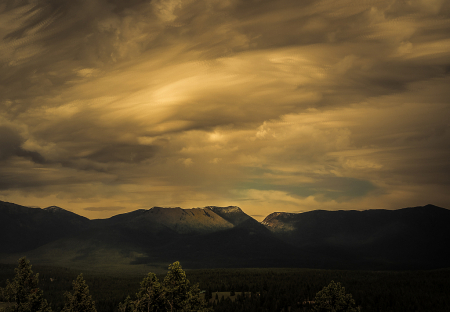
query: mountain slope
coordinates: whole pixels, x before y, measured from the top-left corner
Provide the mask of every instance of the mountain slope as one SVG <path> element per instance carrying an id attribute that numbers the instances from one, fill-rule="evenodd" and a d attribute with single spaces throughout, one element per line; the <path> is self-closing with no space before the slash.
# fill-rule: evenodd
<path id="1" fill-rule="evenodd" d="M 190 209 L 153 207 L 147 210 L 142 209 L 119 215 L 114 216 L 108 219 L 91 220 L 95 226 L 119 226 L 136 230 L 137 229 L 146 230 L 155 233 L 164 229 L 169 229 L 179 234 L 207 233 L 232 228 L 233 224 L 224 219 L 209 209 L 195 208 Z"/>
<path id="2" fill-rule="evenodd" d="M 147 211 L 147 219 L 150 219 L 155 222 L 164 225 L 180 234 L 203 233 L 213 232 L 231 228 L 234 226 L 226 220 L 212 211 L 208 211 L 207 209 L 197 208 L 188 209 L 174 208 L 168 208 L 154 207 Z"/>
<path id="3" fill-rule="evenodd" d="M 57 207 L 50 207 L 45 209 L 31 208 L 16 205 L 4 212 L 20 216 L 26 221 L 29 215 L 38 215 L 46 220 L 29 224 L 30 231 L 22 232 L 17 221 L 10 229 L 10 235 L 23 238 L 13 242 L 21 247 L 2 253 L 2 259 L 13 260 L 26 252 L 36 263 L 65 265 L 73 267 L 81 267 L 91 262 L 96 263 L 104 256 L 104 264 L 112 268 L 116 263 L 165 265 L 178 259 L 184 261 L 188 267 L 238 267 L 244 264 L 254 266 L 280 265 L 284 261 L 280 258 L 291 259 L 292 253 L 289 246 L 283 250 L 284 243 L 274 236 L 261 224 L 246 214 L 239 207 L 212 207 L 187 209 L 154 207 L 147 210 L 142 209 L 105 219 L 89 220 L 83 218 L 83 222 L 71 231 L 53 231 L 53 235 L 40 240 L 39 244 L 30 244 L 29 235 L 40 237 L 41 224 L 58 223 L 56 217 L 70 219 L 74 216 L 69 212 Z M 267 252 L 268 249 L 272 251 L 278 249 L 277 253 Z M 6 246 L 4 241 L 0 247 Z"/>
<path id="4" fill-rule="evenodd" d="M 204 208 L 207 209 L 212 211 L 235 226 L 250 219 L 253 219 L 242 211 L 239 207 L 235 206 L 222 207 L 212 206 L 208 206 Z"/>
<path id="5" fill-rule="evenodd" d="M 444 247 L 450 239 L 450 229 L 447 224 L 450 220 L 450 210 L 430 205 L 420 207 L 407 208 L 396 210 L 338 211 L 312 211 L 298 214 L 290 213 L 274 213 L 266 217 L 262 223 L 278 237 L 285 242 L 304 250 L 309 250 L 328 259 L 330 263 L 341 264 L 347 262 L 352 266 L 388 268 L 427 268 L 448 267 L 450 263 L 450 255 Z"/>
<path id="6" fill-rule="evenodd" d="M 174 261 L 182 261 L 186 268 L 243 267 L 293 267 L 359 269 L 426 269 L 450 267 L 450 255 L 446 247 L 450 238 L 450 210 L 430 205 L 396 210 L 338 211 L 312 211 L 298 214 L 278 212 L 270 215 L 261 223 L 247 215 L 238 207 L 210 207 L 188 209 L 154 207 L 146 210 L 142 209 L 104 219 L 90 220 L 58 207 L 31 208 L 0 201 L 0 258 L 2 262 L 14 262 L 21 256 L 26 255 L 38 263 L 73 267 L 94 266 L 100 269 L 104 266 L 112 267 L 165 266 Z"/>
<path id="7" fill-rule="evenodd" d="M 89 219 L 55 206 L 50 207 L 43 209 L 26 207 L 6 202 L 0 201 L 0 244 L 2 252 L 19 252 L 33 249 L 46 244 L 59 238 L 72 235 L 81 231 L 89 226 Z"/>

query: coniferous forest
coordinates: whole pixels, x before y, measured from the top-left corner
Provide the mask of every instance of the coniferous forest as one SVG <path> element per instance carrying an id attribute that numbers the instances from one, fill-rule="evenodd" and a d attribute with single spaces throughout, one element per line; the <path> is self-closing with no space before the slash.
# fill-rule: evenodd
<path id="1" fill-rule="evenodd" d="M 226 269 L 186 270 L 186 277 L 191 286 L 197 284 L 202 296 L 207 300 L 209 308 L 216 312 L 229 311 L 313 311 L 317 294 L 333 281 L 341 284 L 347 294 L 351 294 L 357 308 L 361 311 L 450 311 L 450 269 L 424 271 L 355 271 L 333 270 L 291 269 L 270 269 Z M 132 300 L 138 292 L 145 277 L 134 274 L 129 275 L 121 273 L 104 275 L 100 273 L 85 271 L 83 277 L 98 312 L 119 311 L 119 307 L 129 295 Z M 67 305 L 67 294 L 73 291 L 75 282 L 80 276 L 80 272 L 64 268 L 44 266 L 33 266 L 33 274 L 40 273 L 38 286 L 42 293 L 42 297 L 46 300 L 53 311 L 62 311 Z M 15 274 L 14 265 L 0 265 L 0 287 L 4 290 L 7 285 L 7 280 L 12 281 Z M 230 298 L 217 295 L 228 292 L 236 295 Z M 164 275 L 155 275 L 160 282 L 164 281 Z M 329 311 L 323 309 L 318 311 Z"/>

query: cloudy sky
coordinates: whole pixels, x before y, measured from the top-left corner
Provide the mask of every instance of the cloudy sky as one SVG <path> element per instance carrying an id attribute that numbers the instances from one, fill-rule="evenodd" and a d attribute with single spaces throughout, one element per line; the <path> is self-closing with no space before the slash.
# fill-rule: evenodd
<path id="1" fill-rule="evenodd" d="M 442 0 L 103 0 L 1 0 L 0 5 L 0 200 L 40 207 L 56 205 L 91 218 L 101 218 L 141 208 L 178 206 L 183 208 L 236 205 L 259 220 L 274 211 L 300 212 L 318 209 L 394 209 L 431 203 L 450 209 L 450 2 Z"/>

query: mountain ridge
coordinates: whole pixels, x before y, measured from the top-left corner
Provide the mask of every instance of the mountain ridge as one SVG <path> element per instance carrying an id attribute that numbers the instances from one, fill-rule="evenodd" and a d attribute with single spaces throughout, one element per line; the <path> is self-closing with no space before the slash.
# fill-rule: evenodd
<path id="1" fill-rule="evenodd" d="M 432 205 L 412 207 L 393 210 L 378 209 L 361 211 L 351 210 L 330 211 L 318 210 L 300 213 L 276 212 L 270 214 L 260 223 L 237 206 L 193 208 L 188 209 L 155 207 L 137 210 L 102 219 L 91 220 L 59 207 L 33 208 L 0 201 L 0 261 L 15 261 L 19 255 L 29 255 L 39 263 L 48 264 L 57 263 L 64 266 L 83 266 L 95 263 L 114 266 L 120 264 L 126 267 L 138 265 L 162 265 L 178 260 L 183 262 L 187 268 L 238 267 L 293 267 L 359 269 L 426 269 L 450 267 L 450 257 L 443 247 L 450 238 L 450 232 L 447 225 L 450 220 L 450 210 Z"/>

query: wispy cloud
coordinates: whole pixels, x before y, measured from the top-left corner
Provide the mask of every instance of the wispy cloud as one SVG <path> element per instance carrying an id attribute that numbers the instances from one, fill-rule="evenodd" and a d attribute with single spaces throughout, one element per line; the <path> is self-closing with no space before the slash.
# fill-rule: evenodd
<path id="1" fill-rule="evenodd" d="M 449 207 L 449 161 L 450 5 L 444 1 L 373 1 L 365 2 L 345 0 L 301 1 L 230 1 L 138 0 L 125 2 L 76 0 L 71 2 L 42 1 L 28 4 L 8 0 L 0 9 L 0 175 L 0 198 L 29 205 L 58 205 L 91 217 L 108 216 L 115 211 L 83 207 L 125 207 L 124 211 L 155 205 L 166 206 L 238 205 L 251 214 L 262 215 L 278 210 L 397 208 L 430 203 Z"/>
<path id="2" fill-rule="evenodd" d="M 117 211 L 126 209 L 126 207 L 120 206 L 113 206 L 111 207 L 88 207 L 84 208 L 84 210 L 91 211 Z"/>

